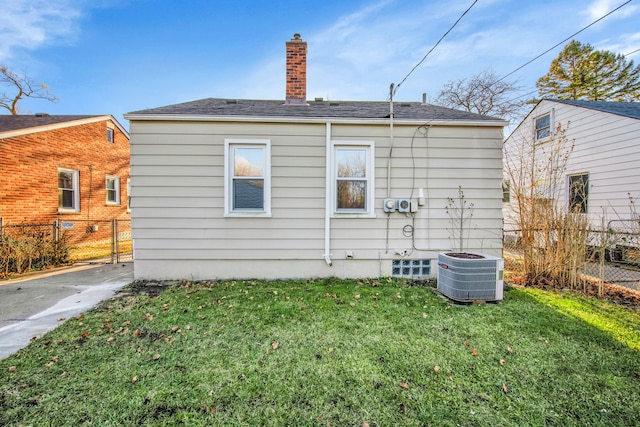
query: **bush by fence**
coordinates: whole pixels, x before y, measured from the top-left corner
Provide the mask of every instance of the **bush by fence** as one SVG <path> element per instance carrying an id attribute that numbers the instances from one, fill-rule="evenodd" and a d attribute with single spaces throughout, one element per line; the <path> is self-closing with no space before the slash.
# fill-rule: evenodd
<path id="1" fill-rule="evenodd" d="M 69 249 L 65 236 L 58 234 L 55 224 L 30 224 L 15 226 L 5 226 L 0 229 L 0 277 L 5 277 L 14 274 L 20 274 L 32 270 L 38 270 L 53 266 L 63 265 L 69 262 Z"/>

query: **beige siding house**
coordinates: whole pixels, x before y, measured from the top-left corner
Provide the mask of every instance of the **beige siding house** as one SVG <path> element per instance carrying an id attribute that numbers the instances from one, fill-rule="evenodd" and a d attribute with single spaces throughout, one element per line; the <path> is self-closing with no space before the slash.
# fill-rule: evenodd
<path id="1" fill-rule="evenodd" d="M 279 101 L 222 99 L 207 99 L 129 113 L 131 136 L 131 209 L 136 279 L 190 279 L 350 277 L 436 277 L 437 253 L 453 249 L 452 235 L 455 224 L 446 210 L 451 198 L 456 200 L 462 187 L 466 201 L 473 206 L 464 231 L 465 250 L 500 256 L 502 247 L 502 160 L 503 120 L 419 103 L 395 103 L 379 102 L 306 101 L 306 43 L 296 37 L 287 43 L 287 98 Z"/>
<path id="2" fill-rule="evenodd" d="M 639 214 L 630 201 L 637 202 L 640 197 L 640 102 L 621 102 L 554 100 L 544 100 L 536 105 L 505 142 L 505 149 L 517 152 L 517 147 L 525 145 L 536 147 L 539 161 L 543 161 L 549 145 L 559 138 L 559 133 L 563 131 L 567 145 L 573 145 L 573 150 L 568 157 L 555 200 L 562 207 L 576 211 L 588 216 L 594 229 L 600 229 L 603 220 L 613 228 L 620 226 L 626 227 L 633 216 Z M 508 202 L 505 206 L 505 228 L 513 227 L 511 218 L 515 208 Z"/>

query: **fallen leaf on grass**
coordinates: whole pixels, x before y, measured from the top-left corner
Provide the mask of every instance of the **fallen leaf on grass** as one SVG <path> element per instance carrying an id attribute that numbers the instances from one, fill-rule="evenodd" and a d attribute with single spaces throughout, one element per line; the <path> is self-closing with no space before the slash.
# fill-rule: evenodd
<path id="1" fill-rule="evenodd" d="M 354 306 L 355 308 L 355 303 L 351 302 L 349 305 L 353 308 Z"/>
<path id="2" fill-rule="evenodd" d="M 111 342 L 115 339 L 113 337 L 109 337 L 107 340 L 107 342 Z"/>
<path id="3" fill-rule="evenodd" d="M 151 313 L 147 313 L 144 315 L 144 319 L 147 320 L 153 320 L 153 315 L 149 314 Z"/>
<path id="4" fill-rule="evenodd" d="M 510 347 L 508 347 L 507 350 L 509 353 L 513 353 L 513 349 Z"/>
<path id="5" fill-rule="evenodd" d="M 153 360 L 157 360 L 162 356 L 159 354 L 154 354 L 153 359 Z"/>
<path id="6" fill-rule="evenodd" d="M 424 318 L 428 317 L 427 316 L 427 315 L 424 311 L 422 314 L 423 319 Z"/>
<path id="7" fill-rule="evenodd" d="M 360 294 L 358 294 L 353 297 L 356 299 L 360 299 L 361 298 Z"/>
<path id="8" fill-rule="evenodd" d="M 434 372 L 437 374 L 439 372 L 441 368 L 440 367 L 436 365 L 434 368 Z"/>
<path id="9" fill-rule="evenodd" d="M 473 348 L 472 351 L 472 356 L 477 356 L 478 354 L 478 352 L 476 348 Z"/>
<path id="10" fill-rule="evenodd" d="M 504 359 L 501 359 L 499 363 L 500 363 L 501 366 L 505 366 L 506 363 Z"/>
<path id="11" fill-rule="evenodd" d="M 273 342 L 272 345 L 271 345 L 274 350 L 278 348 L 279 346 L 278 342 Z"/>
<path id="12" fill-rule="evenodd" d="M 508 393 L 508 388 L 505 383 L 504 385 L 503 383 L 502 388 L 504 393 Z"/>
<path id="13" fill-rule="evenodd" d="M 404 383 L 400 383 L 399 386 L 405 389 L 408 389 L 409 387 L 409 385 L 408 384 L 403 382 Z"/>
<path id="14" fill-rule="evenodd" d="M 136 383 L 138 381 L 138 377 L 137 376 L 133 376 L 131 381 L 132 383 Z"/>
<path id="15" fill-rule="evenodd" d="M 17 367 L 18 366 L 12 366 L 8 368 L 8 372 L 12 372 L 16 371 Z"/>
<path id="16" fill-rule="evenodd" d="M 135 330 L 133 334 L 136 338 L 140 337 L 141 334 L 139 330 Z"/>

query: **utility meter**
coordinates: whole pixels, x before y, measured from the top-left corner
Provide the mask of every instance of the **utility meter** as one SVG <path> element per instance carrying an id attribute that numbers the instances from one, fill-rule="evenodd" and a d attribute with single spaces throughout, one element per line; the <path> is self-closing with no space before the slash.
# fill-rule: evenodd
<path id="1" fill-rule="evenodd" d="M 388 199 L 384 199 L 383 208 L 384 212 L 395 212 L 396 210 L 396 200 L 394 199 L 386 198 Z"/>

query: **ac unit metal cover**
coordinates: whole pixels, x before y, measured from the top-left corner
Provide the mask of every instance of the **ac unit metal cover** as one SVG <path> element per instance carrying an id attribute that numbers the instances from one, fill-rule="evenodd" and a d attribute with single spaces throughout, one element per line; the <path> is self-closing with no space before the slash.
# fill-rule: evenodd
<path id="1" fill-rule="evenodd" d="M 463 302 L 476 301 L 497 301 L 503 299 L 503 282 L 504 260 L 490 255 L 473 253 L 455 252 L 439 253 L 438 258 L 438 269 L 437 290 L 452 300 Z"/>

